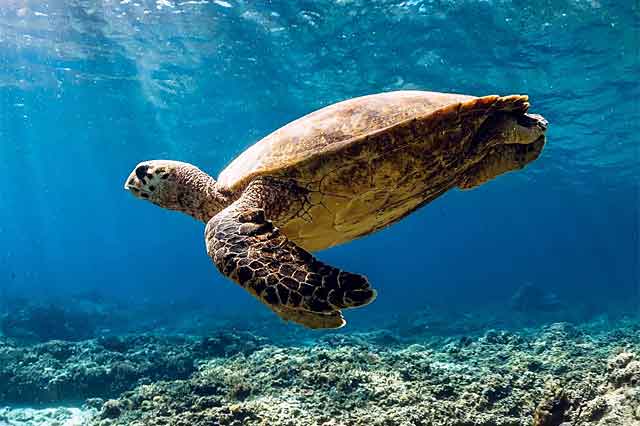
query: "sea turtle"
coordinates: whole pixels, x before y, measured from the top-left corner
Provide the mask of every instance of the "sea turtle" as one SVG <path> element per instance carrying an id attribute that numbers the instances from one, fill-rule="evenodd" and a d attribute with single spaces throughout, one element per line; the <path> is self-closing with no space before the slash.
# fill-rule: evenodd
<path id="1" fill-rule="evenodd" d="M 296 120 L 273 132 L 243 152 L 220 173 L 217 181 L 193 165 L 177 161 L 157 160 L 140 162 L 126 180 L 124 187 L 134 195 L 167 209 L 181 211 L 206 224 L 205 236 L 207 252 L 221 273 L 239 284 L 284 319 L 312 328 L 338 328 L 345 324 L 341 309 L 367 305 L 377 296 L 366 277 L 337 269 L 318 260 L 308 252 L 324 249 L 364 236 L 391 225 L 452 188 L 471 189 L 507 171 L 520 169 L 539 156 L 545 143 L 546 120 L 539 115 L 527 114 L 529 97 L 519 95 L 474 97 L 465 95 L 418 91 L 397 91 L 359 97 L 328 106 Z"/>

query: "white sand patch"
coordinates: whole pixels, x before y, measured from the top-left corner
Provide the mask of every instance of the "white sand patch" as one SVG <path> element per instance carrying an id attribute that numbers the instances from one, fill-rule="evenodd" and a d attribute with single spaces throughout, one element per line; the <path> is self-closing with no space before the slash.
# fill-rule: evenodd
<path id="1" fill-rule="evenodd" d="M 81 426 L 86 425 L 89 419 L 95 412 L 92 410 L 85 410 L 75 407 L 28 408 L 24 407 L 20 408 L 5 407 L 0 409 L 0 426 Z"/>

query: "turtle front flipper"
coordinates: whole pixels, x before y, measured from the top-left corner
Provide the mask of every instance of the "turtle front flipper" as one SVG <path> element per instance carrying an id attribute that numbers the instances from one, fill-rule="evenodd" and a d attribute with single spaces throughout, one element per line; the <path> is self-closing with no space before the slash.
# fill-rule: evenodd
<path id="1" fill-rule="evenodd" d="M 216 215 L 208 222 L 205 233 L 207 252 L 221 272 L 243 287 L 278 314 L 281 318 L 298 323 L 310 328 L 337 328 L 346 324 L 339 309 L 361 306 L 370 303 L 376 296 L 375 290 L 371 289 L 368 280 L 364 276 L 343 271 L 318 261 L 309 253 L 288 239 L 268 220 L 262 207 L 263 192 L 270 189 L 260 184 L 251 184 L 239 199 Z"/>

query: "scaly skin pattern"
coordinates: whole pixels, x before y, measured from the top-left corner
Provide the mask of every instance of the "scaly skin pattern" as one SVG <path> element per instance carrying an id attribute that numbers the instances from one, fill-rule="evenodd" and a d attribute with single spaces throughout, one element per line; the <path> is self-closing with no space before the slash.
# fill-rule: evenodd
<path id="1" fill-rule="evenodd" d="M 527 96 L 487 96 L 482 98 L 425 92 L 393 92 L 350 100 L 324 108 L 279 129 L 246 151 L 221 173 L 218 182 L 191 164 L 162 160 L 140 163 L 128 178 L 125 187 L 137 196 L 165 208 L 181 211 L 207 224 L 205 236 L 208 254 L 221 272 L 239 284 L 285 319 L 313 328 L 334 328 L 344 325 L 341 309 L 369 304 L 376 296 L 365 277 L 340 270 L 318 261 L 309 252 L 343 243 L 387 227 L 453 188 L 471 189 L 511 170 L 521 169 L 540 155 L 545 143 L 546 122 L 542 117 L 526 113 L 529 105 Z"/>
<path id="2" fill-rule="evenodd" d="M 183 162 L 168 160 L 154 160 L 139 163 L 128 177 L 125 183 L 125 189 L 129 190 L 133 195 L 166 209 L 182 212 L 206 224 L 216 214 L 238 198 L 239 194 L 219 191 L 215 179 L 193 165 Z"/>
<path id="3" fill-rule="evenodd" d="M 339 309 L 361 306 L 371 302 L 377 296 L 365 277 L 340 270 L 316 260 L 312 255 L 292 242 L 275 227 L 265 216 L 265 208 L 270 217 L 277 217 L 282 214 L 281 205 L 269 201 L 272 196 L 284 200 L 296 197 L 296 187 L 290 193 L 286 184 L 267 178 L 258 178 L 251 183 L 238 200 L 212 218 L 207 225 L 205 235 L 208 253 L 220 271 L 257 297 L 284 319 L 298 322 L 312 328 L 337 328 L 345 324 Z"/>

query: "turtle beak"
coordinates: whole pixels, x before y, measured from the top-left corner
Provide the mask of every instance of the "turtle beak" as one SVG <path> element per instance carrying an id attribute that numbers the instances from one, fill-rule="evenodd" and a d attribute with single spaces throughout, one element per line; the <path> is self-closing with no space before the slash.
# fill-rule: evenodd
<path id="1" fill-rule="evenodd" d="M 148 199 L 150 198 L 150 194 L 146 191 L 142 189 L 141 190 L 140 181 L 136 179 L 133 173 L 126 182 L 123 188 L 129 192 L 137 198 Z"/>
<path id="2" fill-rule="evenodd" d="M 141 183 L 138 179 L 134 171 L 128 177 L 125 182 L 124 185 L 124 189 L 131 192 L 136 193 L 141 190 L 140 189 L 140 185 Z"/>
<path id="3" fill-rule="evenodd" d="M 124 184 L 124 189 L 128 191 L 137 198 L 148 200 L 151 200 L 153 189 L 154 191 L 153 176 L 149 173 L 150 169 L 153 173 L 153 168 L 147 164 L 139 164 L 128 176 Z"/>

